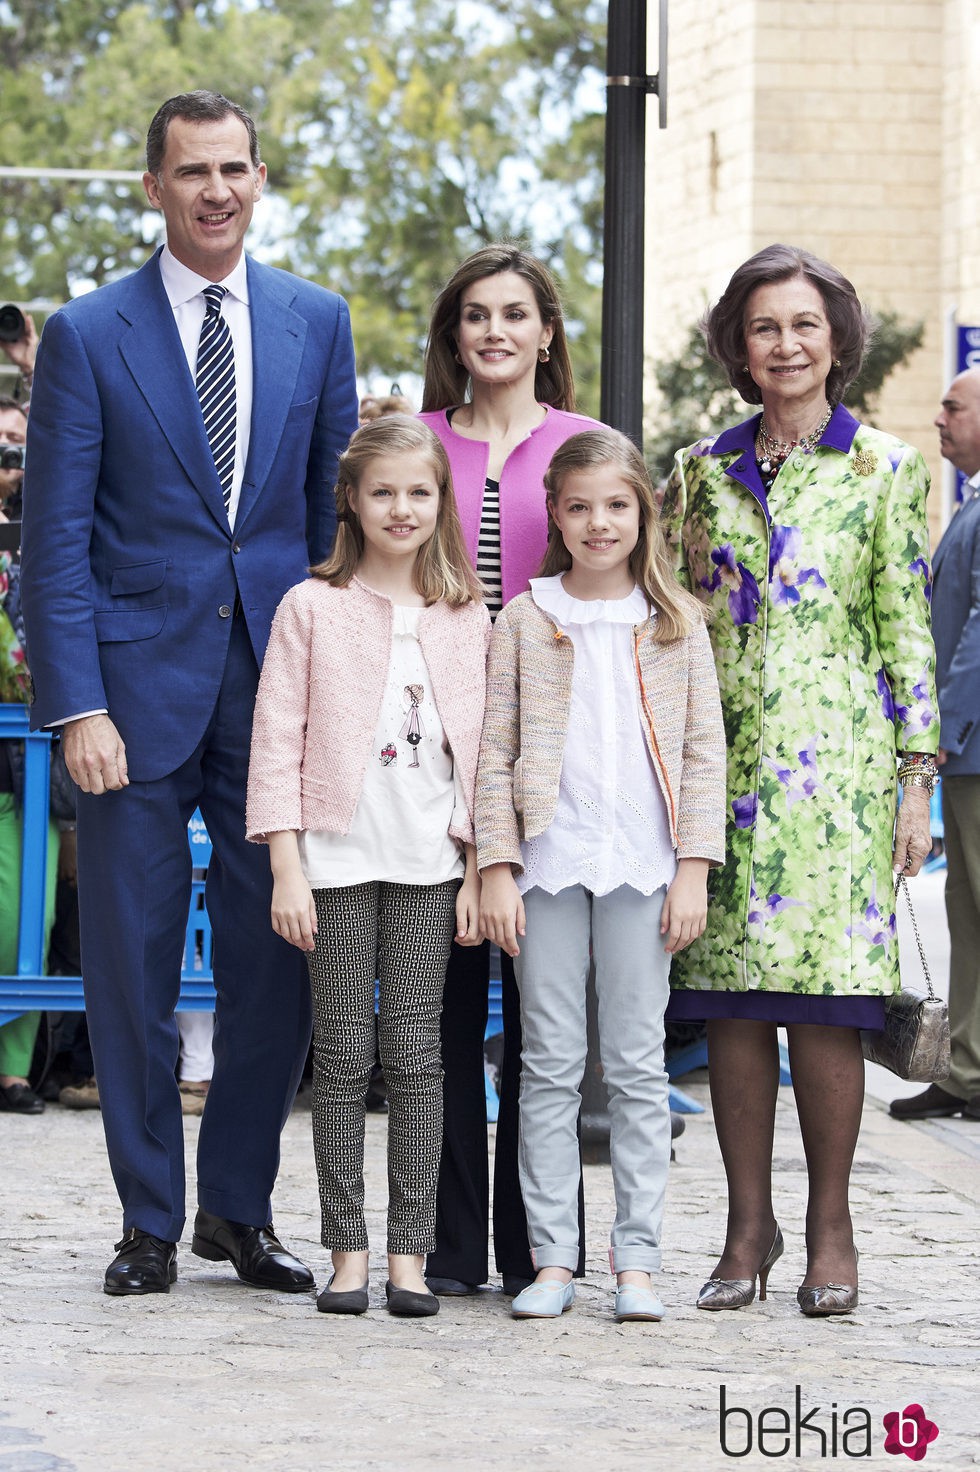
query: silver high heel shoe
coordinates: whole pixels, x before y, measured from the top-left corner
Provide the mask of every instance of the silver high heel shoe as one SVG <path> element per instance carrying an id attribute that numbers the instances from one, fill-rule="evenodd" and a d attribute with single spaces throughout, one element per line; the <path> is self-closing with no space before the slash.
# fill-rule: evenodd
<path id="1" fill-rule="evenodd" d="M 797 1300 L 803 1314 L 809 1317 L 839 1315 L 851 1312 L 859 1303 L 857 1285 L 826 1284 L 817 1286 L 801 1286 L 797 1292 Z M 857 1264 L 858 1252 L 855 1247 L 855 1260 Z"/>
<path id="2" fill-rule="evenodd" d="M 755 1299 L 756 1278 L 728 1280 L 713 1277 L 704 1284 L 699 1293 L 696 1303 L 697 1308 L 709 1310 L 738 1309 L 751 1303 Z M 771 1267 L 784 1251 L 782 1232 L 777 1224 L 772 1244 L 758 1270 L 759 1300 L 766 1301 L 768 1277 Z"/>

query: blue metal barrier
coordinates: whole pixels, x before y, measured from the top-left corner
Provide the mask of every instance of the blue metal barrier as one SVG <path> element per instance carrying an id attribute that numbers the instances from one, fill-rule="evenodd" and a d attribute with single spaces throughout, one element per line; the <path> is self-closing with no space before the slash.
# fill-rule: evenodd
<path id="1" fill-rule="evenodd" d="M 0 739 L 24 740 L 26 749 L 17 975 L 0 975 L 0 1026 L 29 1010 L 65 1012 L 85 1010 L 81 976 L 45 976 L 45 881 L 49 824 L 50 732 L 30 732 L 28 713 L 24 706 L 0 703 Z M 185 937 L 178 1011 L 213 1011 L 216 1001 L 212 978 L 213 938 L 205 901 L 205 873 L 212 853 L 211 842 L 200 813 L 195 811 L 187 828 L 194 872 Z M 487 1038 L 502 1030 L 499 958 L 490 981 Z M 488 1118 L 496 1120 L 496 1095 L 487 1081 Z"/>
<path id="2" fill-rule="evenodd" d="M 44 976 L 45 944 L 44 927 L 49 810 L 50 732 L 30 732 L 26 707 L 0 703 L 0 738 L 25 741 L 25 784 L 23 808 L 21 887 L 16 975 L 0 975 L 0 1026 L 28 1010 L 81 1011 L 85 1007 L 81 977 Z M 204 902 L 204 880 L 194 877 L 185 940 L 178 1010 L 213 1011 L 215 1002 L 212 974 L 212 934 Z M 189 826 L 189 840 L 196 875 L 206 869 L 212 847 L 199 814 L 195 814 Z"/>
<path id="3" fill-rule="evenodd" d="M 45 878 L 47 867 L 50 736 L 46 733 L 31 733 L 28 728 L 28 713 L 24 706 L 0 703 L 0 739 L 21 739 L 25 741 L 25 811 L 22 840 L 21 884 L 16 977 L 0 977 L 0 1023 L 11 1020 L 25 1011 L 44 1005 L 33 1000 L 32 986 L 39 987 L 49 980 L 43 976 L 45 900 Z M 27 806 L 29 797 L 32 804 L 30 821 Z"/>

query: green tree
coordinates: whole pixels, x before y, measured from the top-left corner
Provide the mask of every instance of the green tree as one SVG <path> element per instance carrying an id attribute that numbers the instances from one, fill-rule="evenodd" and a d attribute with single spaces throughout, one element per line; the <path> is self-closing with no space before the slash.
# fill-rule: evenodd
<path id="1" fill-rule="evenodd" d="M 5 67 L 0 105 L 0 161 L 25 165 L 141 169 L 145 128 L 159 99 L 198 86 L 214 87 L 243 102 L 259 122 L 271 201 L 251 242 L 258 255 L 343 291 L 351 303 L 362 373 L 418 371 L 431 297 L 462 255 L 493 239 L 518 237 L 553 265 L 564 286 L 584 405 L 595 409 L 598 397 L 604 7 L 595 0 L 474 0 L 464 6 L 445 0 L 337 0 L 210 0 L 105 4 L 94 0 L 12 0 L 0 9 L 0 55 Z M 8 297 L 68 297 L 84 283 L 101 284 L 136 267 L 159 236 L 159 220 L 147 211 L 139 185 L 5 181 L 0 240 L 0 281 Z"/>
<path id="2" fill-rule="evenodd" d="M 654 369 L 660 401 L 654 434 L 647 436 L 645 452 L 653 477 L 660 482 L 669 475 L 676 451 L 755 412 L 730 386 L 724 370 L 708 356 L 701 331 L 695 323 L 690 329 L 680 354 L 660 361 Z M 859 376 L 846 395 L 846 406 L 863 421 L 874 423 L 878 398 L 887 376 L 921 346 L 924 328 L 922 322 L 903 322 L 895 312 L 886 311 L 876 314 L 878 324 Z"/>

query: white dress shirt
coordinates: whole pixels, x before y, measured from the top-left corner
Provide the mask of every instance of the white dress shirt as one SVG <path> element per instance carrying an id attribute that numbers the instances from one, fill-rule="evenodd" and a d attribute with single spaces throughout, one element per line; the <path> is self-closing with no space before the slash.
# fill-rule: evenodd
<path id="1" fill-rule="evenodd" d="M 235 463 L 228 512 L 230 525 L 234 527 L 244 474 L 250 435 L 253 389 L 252 347 L 246 260 L 243 253 L 233 271 L 218 283 L 227 290 L 222 302 L 222 313 L 230 330 L 234 351 L 237 407 Z M 196 382 L 196 369 L 199 341 L 206 310 L 204 288 L 213 283 L 184 266 L 164 245 L 160 258 L 161 277 L 172 309 L 192 379 Z"/>

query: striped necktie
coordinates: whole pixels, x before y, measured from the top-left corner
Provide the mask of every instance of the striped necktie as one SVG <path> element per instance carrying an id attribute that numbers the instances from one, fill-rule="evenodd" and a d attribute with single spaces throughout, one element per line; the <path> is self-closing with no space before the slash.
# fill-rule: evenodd
<path id="1" fill-rule="evenodd" d="M 200 335 L 196 372 L 196 385 L 201 404 L 204 423 L 221 486 L 226 512 L 230 506 L 235 459 L 237 398 L 236 394 L 234 352 L 230 329 L 220 310 L 226 288 L 213 284 L 205 288 L 206 312 Z"/>

